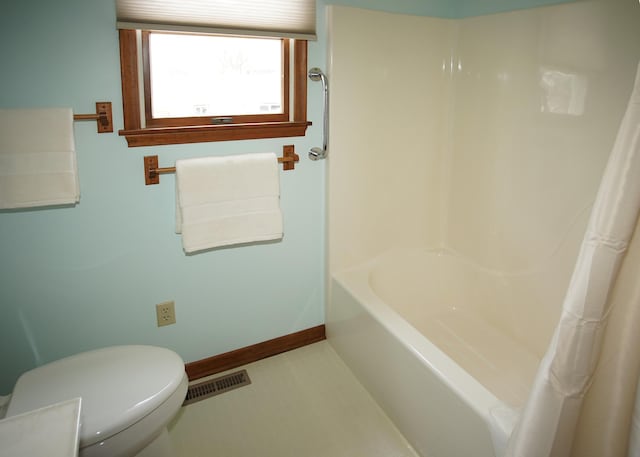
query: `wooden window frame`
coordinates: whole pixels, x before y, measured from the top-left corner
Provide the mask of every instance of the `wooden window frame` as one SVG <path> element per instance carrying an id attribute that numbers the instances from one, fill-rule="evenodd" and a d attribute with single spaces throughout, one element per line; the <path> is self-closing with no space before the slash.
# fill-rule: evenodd
<path id="1" fill-rule="evenodd" d="M 137 34 L 136 30 L 121 29 L 119 33 L 124 126 L 118 133 L 126 138 L 129 147 L 148 146 L 253 139 L 275 138 L 304 136 L 307 128 L 311 123 L 306 120 L 307 90 L 306 72 L 307 62 L 307 41 L 294 39 L 293 50 L 295 64 L 292 72 L 293 84 L 291 91 L 293 98 L 293 113 L 287 113 L 286 117 L 275 115 L 280 117 L 251 116 L 241 117 L 242 123 L 226 124 L 192 124 L 191 121 L 199 118 L 174 118 L 166 122 L 154 120 L 149 121 L 148 116 L 142 113 L 141 96 L 146 100 L 149 88 L 140 88 L 139 79 Z M 285 110 L 289 110 L 289 95 L 285 95 Z M 143 128 L 141 115 L 145 115 L 147 125 Z M 287 79 L 283 84 L 286 90 L 290 87 Z M 145 111 L 150 110 L 149 102 L 145 102 Z M 148 85 L 148 74 L 143 79 L 147 82 L 143 85 Z M 211 116 L 201 118 L 210 120 Z M 289 53 L 285 51 L 286 60 Z M 141 59 L 149 59 L 143 55 Z M 284 91 L 289 94 L 289 90 Z"/>

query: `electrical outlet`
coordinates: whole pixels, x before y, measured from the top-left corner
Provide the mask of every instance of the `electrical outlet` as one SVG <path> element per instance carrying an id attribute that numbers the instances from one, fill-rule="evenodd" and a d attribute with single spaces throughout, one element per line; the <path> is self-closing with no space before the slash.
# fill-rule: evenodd
<path id="1" fill-rule="evenodd" d="M 168 301 L 156 305 L 157 325 L 158 327 L 172 324 L 176 323 L 175 312 L 175 306 L 174 301 Z"/>

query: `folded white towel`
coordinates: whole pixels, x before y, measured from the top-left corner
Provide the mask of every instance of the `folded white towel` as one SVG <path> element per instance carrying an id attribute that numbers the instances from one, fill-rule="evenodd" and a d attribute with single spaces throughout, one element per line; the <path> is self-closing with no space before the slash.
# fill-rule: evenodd
<path id="1" fill-rule="evenodd" d="M 80 197 L 73 129 L 73 114 L 70 108 L 46 108 L 44 109 L 0 109 L 0 209 L 70 204 L 78 203 Z"/>
<path id="2" fill-rule="evenodd" d="M 182 233 L 183 250 L 188 253 L 228 245 L 278 239 L 283 237 L 283 219 L 279 201 L 279 174 L 276 154 L 270 153 L 176 160 L 176 233 Z"/>

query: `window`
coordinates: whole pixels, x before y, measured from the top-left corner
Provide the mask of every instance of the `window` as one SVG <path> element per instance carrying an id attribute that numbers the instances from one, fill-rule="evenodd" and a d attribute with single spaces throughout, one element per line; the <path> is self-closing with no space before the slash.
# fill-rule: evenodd
<path id="1" fill-rule="evenodd" d="M 306 119 L 306 85 L 307 41 L 287 38 L 252 38 L 232 36 L 185 33 L 156 32 L 120 29 L 120 42 L 124 115 L 124 129 L 119 133 L 127 138 L 129 146 L 140 146 L 248 139 L 303 136 L 309 124 Z"/>
<path id="2" fill-rule="evenodd" d="M 145 116 L 147 126 L 170 126 L 199 123 L 207 123 L 210 119 L 214 123 L 243 123 L 255 120 L 268 121 L 289 121 L 288 92 L 284 88 L 289 79 L 289 41 L 284 39 L 274 39 L 146 32 L 142 32 L 143 49 L 149 49 L 144 55 Z M 200 116 L 206 119 L 193 119 Z"/>

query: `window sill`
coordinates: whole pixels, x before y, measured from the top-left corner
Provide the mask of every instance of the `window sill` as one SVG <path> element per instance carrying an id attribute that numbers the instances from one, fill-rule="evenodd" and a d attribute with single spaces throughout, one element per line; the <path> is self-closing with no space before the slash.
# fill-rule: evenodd
<path id="1" fill-rule="evenodd" d="M 119 130 L 119 136 L 125 136 L 129 147 L 149 146 L 223 141 L 253 139 L 259 139 L 304 136 L 307 128 L 312 122 L 279 122 L 248 124 L 224 125 L 211 125 L 180 127 L 170 127 L 150 128 L 131 130 Z"/>

